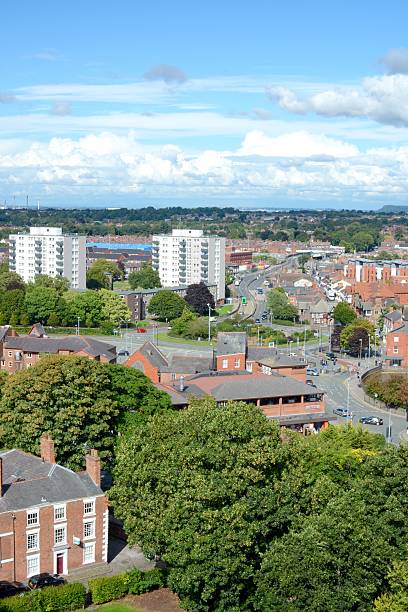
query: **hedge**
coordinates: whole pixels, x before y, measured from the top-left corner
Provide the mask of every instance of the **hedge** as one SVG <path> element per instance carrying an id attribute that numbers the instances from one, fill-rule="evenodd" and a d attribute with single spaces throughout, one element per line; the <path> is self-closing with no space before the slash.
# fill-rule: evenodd
<path id="1" fill-rule="evenodd" d="M 89 587 L 91 594 L 93 604 L 100 604 L 121 598 L 128 593 L 126 574 L 120 574 L 109 577 L 101 577 L 93 579 L 89 581 Z"/>
<path id="2" fill-rule="evenodd" d="M 39 590 L 30 591 L 22 595 L 18 595 L 5 599 L 0 602 L 0 612 L 67 612 L 84 608 L 86 601 L 86 589 L 81 583 L 72 583 L 56 587 L 49 587 Z"/>
<path id="3" fill-rule="evenodd" d="M 159 569 L 154 569 L 149 571 L 143 572 L 135 568 L 126 573 L 126 577 L 128 593 L 136 595 L 151 591 L 157 588 L 164 586 L 165 583 L 164 578 L 163 571 Z"/>

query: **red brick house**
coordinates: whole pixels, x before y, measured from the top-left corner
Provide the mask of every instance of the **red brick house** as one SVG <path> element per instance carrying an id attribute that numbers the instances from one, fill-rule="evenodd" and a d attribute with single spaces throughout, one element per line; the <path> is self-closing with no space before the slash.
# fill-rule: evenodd
<path id="1" fill-rule="evenodd" d="M 43 572 L 67 575 L 75 569 L 108 562 L 108 502 L 100 487 L 101 480 L 100 461 L 96 451 L 92 450 L 86 457 L 86 472 L 76 473 L 55 463 L 54 442 L 45 434 L 41 439 L 41 456 L 37 457 L 15 449 L 0 453 L 0 580 L 25 582 L 30 576 Z"/>
<path id="2" fill-rule="evenodd" d="M 385 360 L 392 366 L 408 368 L 408 322 L 404 320 L 402 325 L 395 328 L 386 335 L 386 355 Z"/>
<path id="3" fill-rule="evenodd" d="M 128 358 L 124 365 L 130 367 L 137 369 L 144 373 L 153 383 L 168 383 L 183 377 L 204 371 L 213 370 L 213 358 L 198 357 L 185 356 L 176 354 L 171 356 L 167 356 L 159 350 L 159 348 L 151 342 L 147 341 L 136 351 Z"/>
<path id="4" fill-rule="evenodd" d="M 22 336 L 3 332 L 5 337 L 0 337 L 1 354 L 0 359 L 0 369 L 10 374 L 30 367 L 39 361 L 42 355 L 54 354 L 63 356 L 72 355 L 81 356 L 104 363 L 116 363 L 116 346 L 85 336 L 68 336 L 60 338 L 50 338 L 45 335 L 44 328 L 39 324 L 35 324 L 28 335 Z M 2 330 L 8 327 L 4 326 Z"/>
<path id="5" fill-rule="evenodd" d="M 168 393 L 174 406 L 181 408 L 188 406 L 191 397 L 200 397 L 211 396 L 221 406 L 232 400 L 254 404 L 260 408 L 268 418 L 275 419 L 283 426 L 313 426 L 318 430 L 327 426 L 329 421 L 334 418 L 325 411 L 324 393 L 315 387 L 294 379 L 274 373 L 268 375 L 259 373 L 255 374 L 240 372 L 213 372 L 209 374 L 199 374 L 169 385 L 155 385 L 160 389 Z"/>

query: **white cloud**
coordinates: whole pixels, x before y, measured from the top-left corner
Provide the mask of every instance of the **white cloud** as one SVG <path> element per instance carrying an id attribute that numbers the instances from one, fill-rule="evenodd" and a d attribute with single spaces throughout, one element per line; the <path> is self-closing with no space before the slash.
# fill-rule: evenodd
<path id="1" fill-rule="evenodd" d="M 167 83 L 182 83 L 187 81 L 187 76 L 185 72 L 181 69 L 175 65 L 163 64 L 153 66 L 149 71 L 145 72 L 144 79 L 151 81 L 163 81 Z"/>
<path id="2" fill-rule="evenodd" d="M 382 197 L 405 198 L 408 194 L 408 147 L 400 147 L 392 150 L 382 147 L 362 152 L 352 145 L 320 135 L 293 133 L 271 138 L 257 130 L 247 134 L 239 148 L 234 151 L 222 151 L 206 150 L 194 155 L 188 154 L 180 147 L 171 144 L 152 149 L 141 145 L 132 131 L 122 137 L 106 131 L 77 138 L 53 138 L 46 142 L 25 142 L 18 148 L 15 141 L 0 141 L 0 182 L 5 193 L 8 185 L 13 194 L 20 187 L 32 192 L 64 195 L 75 193 L 95 195 L 137 193 L 158 197 L 172 195 L 210 197 L 214 195 L 237 197 L 256 197 L 277 194 L 281 196 L 321 198 L 330 197 L 343 201 L 351 197 Z"/>
<path id="3" fill-rule="evenodd" d="M 374 120 L 381 123 L 399 126 L 408 126 L 408 75 L 402 74 L 387 75 L 365 78 L 359 88 L 335 88 L 320 92 L 308 97 L 301 98 L 292 90 L 285 87 L 267 87 L 267 94 L 271 100 L 276 100 L 282 109 L 298 114 L 305 114 L 311 112 L 328 117 L 346 116 L 351 117 L 362 117 Z"/>
<path id="4" fill-rule="evenodd" d="M 72 106 L 70 102 L 60 101 L 55 101 L 52 106 L 51 109 L 50 113 L 54 115 L 61 116 L 70 115 L 72 112 Z"/>
<path id="5" fill-rule="evenodd" d="M 269 157 L 302 157 L 321 156 L 344 157 L 354 156 L 358 154 L 358 149 L 354 145 L 336 140 L 323 135 L 312 134 L 306 131 L 294 132 L 285 134 L 275 137 L 269 137 L 260 131 L 255 130 L 248 133 L 245 137 L 241 147 L 238 152 L 239 155 L 256 155 Z"/>
<path id="6" fill-rule="evenodd" d="M 393 48 L 386 53 L 380 61 L 386 66 L 388 73 L 393 74 L 408 74 L 408 49 L 404 48 Z"/>

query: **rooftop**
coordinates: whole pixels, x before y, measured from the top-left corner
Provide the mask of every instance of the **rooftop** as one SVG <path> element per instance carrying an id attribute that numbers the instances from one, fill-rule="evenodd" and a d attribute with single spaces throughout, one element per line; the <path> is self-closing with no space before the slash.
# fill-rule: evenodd
<path id="1" fill-rule="evenodd" d="M 0 512 L 13 511 L 48 504 L 57 503 L 79 498 L 90 497 L 102 494 L 101 490 L 92 480 L 86 472 L 76 473 L 62 466 L 44 461 L 40 458 L 16 449 L 0 452 L 0 457 L 3 463 L 3 495 L 0 499 Z"/>
<path id="2" fill-rule="evenodd" d="M 83 352 L 94 357 L 101 356 L 107 357 L 110 360 L 116 356 L 116 346 L 85 336 L 68 336 L 61 338 L 47 338 L 30 335 L 28 336 L 7 336 L 4 346 L 5 349 L 9 348 L 12 349 L 36 353 L 48 353 L 55 354 L 60 351 L 79 352 Z"/>

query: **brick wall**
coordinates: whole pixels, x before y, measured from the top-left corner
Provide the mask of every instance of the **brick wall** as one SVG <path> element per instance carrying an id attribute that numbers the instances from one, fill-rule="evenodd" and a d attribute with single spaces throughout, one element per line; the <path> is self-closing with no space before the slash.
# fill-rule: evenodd
<path id="1" fill-rule="evenodd" d="M 101 563 L 107 560 L 107 500 L 103 495 L 95 497 L 95 510 L 92 514 L 84 515 L 84 500 L 80 499 L 66 502 L 65 511 L 65 519 L 56 522 L 54 514 L 54 505 L 42 504 L 38 507 L 39 513 L 39 520 L 38 525 L 27 526 L 27 510 L 22 510 L 14 513 L 14 522 L 12 512 L 0 513 L 0 580 L 16 580 L 26 582 L 27 578 L 27 557 L 39 556 L 38 572 L 57 573 L 57 554 L 64 555 L 64 564 L 63 573 L 68 574 L 74 569 L 85 567 L 93 563 L 84 563 L 84 545 L 94 543 L 94 563 Z M 27 532 L 37 532 L 39 539 L 39 550 L 27 550 Z M 54 528 L 65 526 L 66 544 L 56 545 Z M 84 538 L 84 521 L 94 523 L 94 534 L 88 538 Z M 73 537 L 79 538 L 79 545 L 73 543 Z M 15 562 L 13 561 L 14 555 L 15 546 Z"/>
<path id="2" fill-rule="evenodd" d="M 244 353 L 236 353 L 238 354 L 222 355 L 217 356 L 216 361 L 216 367 L 217 371 L 224 371 L 245 370 L 246 366 L 246 358 Z"/>

